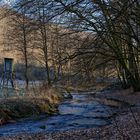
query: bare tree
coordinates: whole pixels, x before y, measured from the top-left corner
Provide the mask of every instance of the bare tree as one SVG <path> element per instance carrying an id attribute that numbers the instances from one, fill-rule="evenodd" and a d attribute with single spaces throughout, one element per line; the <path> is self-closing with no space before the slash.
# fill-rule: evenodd
<path id="1" fill-rule="evenodd" d="M 10 44 L 13 51 L 16 50 L 18 53 L 18 55 L 22 56 L 23 59 L 22 64 L 24 61 L 25 67 L 24 73 L 25 83 L 25 89 L 28 90 L 29 83 L 28 72 L 28 67 L 30 54 L 33 46 L 33 40 L 32 42 L 33 37 L 32 33 L 33 29 L 33 24 L 34 24 L 32 20 L 28 19 L 26 15 L 27 9 L 26 7 L 21 7 L 19 13 L 15 11 L 11 10 L 8 14 L 6 18 L 10 18 L 8 20 L 7 33 L 5 34 L 7 39 L 8 44 Z"/>
<path id="2" fill-rule="evenodd" d="M 139 1 L 135 1 L 131 0 L 127 1 L 100 1 L 102 0 L 96 1 L 80 1 L 82 0 L 74 1 L 69 1 L 69 2 L 61 0 L 55 0 L 55 1 L 58 5 L 59 9 L 65 9 L 68 15 L 73 13 L 73 17 L 72 19 L 74 24 L 73 29 L 76 29 L 78 24 L 78 29 L 80 30 L 84 30 L 89 31 L 98 36 L 99 36 L 105 45 L 103 46 L 108 46 L 113 53 L 118 63 L 121 67 L 125 73 L 124 75 L 128 85 L 129 83 L 134 89 L 135 90 L 140 90 L 140 86 L 139 71 L 138 67 L 139 65 L 138 60 L 138 56 L 139 48 L 138 50 L 139 39 L 138 35 L 139 23 L 139 19 L 137 15 L 138 9 Z"/>

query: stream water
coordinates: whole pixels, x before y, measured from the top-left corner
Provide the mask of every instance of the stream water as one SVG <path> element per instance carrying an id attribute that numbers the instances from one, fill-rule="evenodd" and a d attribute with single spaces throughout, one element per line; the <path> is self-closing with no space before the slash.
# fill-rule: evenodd
<path id="1" fill-rule="evenodd" d="M 117 107 L 109 106 L 111 105 L 106 105 L 95 99 L 94 94 L 86 93 L 72 93 L 73 99 L 69 99 L 64 101 L 64 102 L 59 105 L 59 114 L 53 116 L 47 117 L 43 115 L 36 117 L 26 119 L 22 119 L 14 123 L 12 123 L 2 126 L 0 126 L 0 136 L 13 135 L 21 133 L 33 133 L 45 131 L 61 131 L 77 129 L 82 129 L 98 127 L 106 125 L 110 123 L 109 119 L 112 115 L 114 111 L 117 111 Z"/>

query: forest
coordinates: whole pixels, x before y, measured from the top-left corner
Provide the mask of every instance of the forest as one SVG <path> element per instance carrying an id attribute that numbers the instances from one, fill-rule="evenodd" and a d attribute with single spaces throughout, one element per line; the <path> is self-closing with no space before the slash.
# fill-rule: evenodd
<path id="1" fill-rule="evenodd" d="M 140 140 L 140 59 L 140 0 L 1 0 L 0 3 L 0 101 L 0 139 L 7 140 L 11 139 L 64 140 L 88 140 L 92 139 L 111 140 Z"/>

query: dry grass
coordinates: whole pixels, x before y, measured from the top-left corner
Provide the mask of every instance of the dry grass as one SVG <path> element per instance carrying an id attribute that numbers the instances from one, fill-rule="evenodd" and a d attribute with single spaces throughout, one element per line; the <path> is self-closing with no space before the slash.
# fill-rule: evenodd
<path id="1" fill-rule="evenodd" d="M 56 112 L 57 112 L 57 107 L 58 103 L 62 100 L 63 97 L 62 94 L 58 93 L 56 88 L 50 88 L 43 86 L 40 87 L 32 88 L 29 90 L 28 90 L 27 94 L 24 95 L 26 96 L 20 96 L 7 98 L 5 99 L 1 99 L 0 106 L 0 123 L 1 125 L 7 123 L 12 120 L 15 120 L 20 118 L 27 117 L 34 115 L 37 115 L 41 113 L 44 113 L 48 115 L 52 114 Z"/>

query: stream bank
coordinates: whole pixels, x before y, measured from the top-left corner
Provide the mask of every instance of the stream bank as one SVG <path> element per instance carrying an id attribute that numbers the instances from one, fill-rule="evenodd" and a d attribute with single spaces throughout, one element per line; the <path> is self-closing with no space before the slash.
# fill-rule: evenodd
<path id="1" fill-rule="evenodd" d="M 123 102 L 119 102 L 114 100 L 107 100 L 106 98 L 106 101 L 100 99 L 96 97 L 96 94 L 90 92 L 86 93 L 82 92 L 83 93 L 72 93 L 73 99 L 70 99 L 66 100 L 60 104 L 58 108 L 59 110 L 59 114 L 50 117 L 40 116 L 38 118 L 34 119 L 30 118 L 25 120 L 21 120 L 18 122 L 0 127 L 0 131 L 1 139 L 10 139 L 8 138 L 15 139 L 19 139 L 23 137 L 25 137 L 22 139 L 28 139 L 32 138 L 33 139 L 37 137 L 39 139 L 46 139 L 50 137 L 50 138 L 58 140 L 64 139 L 81 139 L 82 135 L 84 135 L 90 138 L 93 138 L 92 135 L 89 135 L 89 131 L 92 134 L 97 131 L 101 129 L 101 130 L 105 128 L 106 129 L 111 126 L 112 126 L 115 121 L 114 120 L 116 118 L 123 115 L 127 115 L 128 113 L 128 109 L 124 104 Z M 120 115 L 118 117 L 118 114 L 122 114 Z M 94 134 L 94 136 L 98 136 L 96 135 Z"/>
<path id="2" fill-rule="evenodd" d="M 31 116 L 35 116 L 35 117 L 40 115 L 43 114 L 46 116 L 50 116 L 54 114 L 58 113 L 58 105 L 63 99 L 63 95 L 60 93 L 56 91 L 56 89 L 51 88 L 46 90 L 45 89 L 41 90 L 37 94 L 33 93 L 32 94 L 30 90 L 30 94 L 26 96 L 20 97 L 20 96 L 5 98 L 1 98 L 0 101 L 0 125 L 4 125 L 8 123 L 12 123 L 12 124 L 16 123 L 19 119 L 33 117 Z"/>

